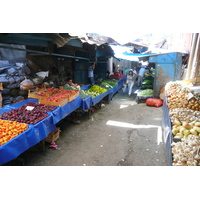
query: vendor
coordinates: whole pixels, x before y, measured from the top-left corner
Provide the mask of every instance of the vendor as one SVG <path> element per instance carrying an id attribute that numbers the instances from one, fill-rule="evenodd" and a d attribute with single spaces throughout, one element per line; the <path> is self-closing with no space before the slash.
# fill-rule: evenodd
<path id="1" fill-rule="evenodd" d="M 65 85 L 66 87 L 69 86 L 74 88 L 80 90 L 80 86 L 78 84 L 74 84 L 71 77 L 68 77 L 67 79 L 67 83 Z"/>
<path id="2" fill-rule="evenodd" d="M 144 65 L 142 65 L 139 71 L 137 83 L 137 86 L 140 87 L 141 86 L 144 75 L 146 68 L 145 70 L 146 66 Z"/>

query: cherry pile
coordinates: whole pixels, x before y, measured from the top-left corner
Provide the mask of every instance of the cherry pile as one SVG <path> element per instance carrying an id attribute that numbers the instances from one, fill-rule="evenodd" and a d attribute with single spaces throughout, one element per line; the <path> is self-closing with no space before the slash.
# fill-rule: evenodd
<path id="1" fill-rule="evenodd" d="M 15 121 L 30 124 L 35 124 L 39 122 L 48 116 L 50 115 L 46 113 L 46 112 L 54 110 L 56 107 L 57 106 L 53 106 L 41 104 L 29 102 L 29 103 L 26 104 L 21 106 L 20 108 L 11 110 L 12 111 L 2 113 L 0 116 L 0 119 Z M 31 111 L 26 109 L 27 106 L 31 106 L 35 108 L 32 110 Z"/>
<path id="2" fill-rule="evenodd" d="M 53 111 L 53 110 L 57 108 L 57 106 L 48 105 L 36 103 L 30 102 L 29 102 L 25 104 L 20 107 L 21 108 L 26 108 L 27 106 L 31 106 L 35 108 L 33 109 L 40 110 L 46 113 L 47 112 Z"/>

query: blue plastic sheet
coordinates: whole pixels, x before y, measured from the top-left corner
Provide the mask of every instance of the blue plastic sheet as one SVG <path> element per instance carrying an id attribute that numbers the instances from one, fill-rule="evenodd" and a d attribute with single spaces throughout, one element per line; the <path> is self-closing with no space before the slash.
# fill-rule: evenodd
<path id="1" fill-rule="evenodd" d="M 163 109 L 162 126 L 163 131 L 164 139 L 166 154 L 167 161 L 169 166 L 173 165 L 172 164 L 172 156 L 171 147 L 172 139 L 172 135 L 171 128 L 172 130 L 171 123 L 169 115 L 169 111 L 167 105 L 167 100 L 166 96 L 165 96 L 162 108 Z"/>
<path id="2" fill-rule="evenodd" d="M 113 91 L 110 90 L 106 91 L 106 92 L 99 95 L 93 98 L 92 99 L 92 105 L 95 105 L 101 101 L 101 100 L 112 92 Z M 84 90 L 88 90 L 90 86 L 91 85 L 84 85 L 86 86 L 82 86 L 81 89 Z"/>
<path id="3" fill-rule="evenodd" d="M 110 90 L 110 99 L 112 99 L 114 95 L 118 90 L 119 86 L 118 88 L 118 83 L 116 86 L 111 89 Z"/>
<path id="4" fill-rule="evenodd" d="M 92 98 L 93 97 L 89 96 L 88 97 L 84 99 L 83 98 L 81 103 L 82 111 L 90 109 L 90 108 L 92 105 Z"/>
<path id="5" fill-rule="evenodd" d="M 69 102 L 66 104 L 60 107 L 59 107 L 51 112 L 51 113 L 53 117 L 53 123 L 55 124 L 57 123 L 64 118 L 74 111 L 80 107 L 81 107 L 81 104 L 82 100 L 80 96 L 80 95 L 76 97 L 77 98 L 70 102 Z"/>
<path id="6" fill-rule="evenodd" d="M 90 84 L 86 85 L 85 85 L 81 87 L 81 90 L 88 90 L 90 86 Z"/>
<path id="7" fill-rule="evenodd" d="M 49 116 L 38 123 L 34 125 L 29 125 L 29 129 L 28 129 L 2 146 L 0 146 L 0 165 L 1 165 L 15 158 L 25 151 L 31 147 L 35 145 L 48 136 L 48 134 L 56 129 L 56 124 L 61 120 L 80 107 L 84 110 L 88 110 L 92 105 L 96 105 L 109 94 L 111 99 L 115 93 L 123 87 L 123 83 L 125 79 L 125 77 L 119 80 L 118 85 L 104 93 L 94 98 L 89 97 L 85 99 L 83 99 L 79 96 L 74 100 L 60 107 L 57 107 L 54 111 L 48 112 Z M 0 109 L 0 115 L 4 112 L 9 112 L 10 110 L 18 108 L 25 104 L 29 102 L 38 103 L 38 99 L 31 98 L 12 105 L 7 105 Z M 90 86 L 90 84 L 80 88 L 87 91 Z"/>
<path id="8" fill-rule="evenodd" d="M 110 94 L 111 91 L 109 90 L 101 94 L 94 98 L 92 98 L 92 105 L 96 105 L 98 103 L 105 97 Z"/>
<path id="9" fill-rule="evenodd" d="M 124 81 L 125 81 L 127 76 L 125 76 L 125 77 L 120 79 L 118 83 L 118 90 L 120 90 L 123 86 Z"/>
<path id="10" fill-rule="evenodd" d="M 54 123 L 53 122 L 52 116 L 48 116 L 48 117 L 44 119 L 38 123 L 34 125 L 29 125 L 29 128 L 25 131 L 19 135 L 8 142 L 1 146 L 0 147 L 0 165 L 9 161 L 15 158 L 22 153 L 31 147 L 35 145 L 48 136 L 49 133 L 56 130 L 56 127 Z"/>
<path id="11" fill-rule="evenodd" d="M 38 99 L 30 98 L 25 100 L 24 100 L 15 104 L 7 105 L 7 108 L 14 109 L 20 108 L 21 106 L 29 102 L 38 103 L 39 103 Z"/>

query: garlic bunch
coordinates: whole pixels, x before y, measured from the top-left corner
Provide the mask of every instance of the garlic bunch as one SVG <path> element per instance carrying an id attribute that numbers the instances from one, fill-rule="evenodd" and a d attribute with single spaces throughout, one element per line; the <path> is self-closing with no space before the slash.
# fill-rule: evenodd
<path id="1" fill-rule="evenodd" d="M 199 166 L 200 164 L 200 157 L 199 153 L 200 149 L 200 138 L 194 135 L 191 135 L 186 138 L 182 138 L 181 141 L 176 143 L 174 142 L 171 144 L 173 157 L 173 166 Z"/>
<path id="2" fill-rule="evenodd" d="M 177 109 L 173 109 L 169 111 L 169 115 L 172 123 L 175 121 L 177 121 L 189 123 L 195 121 L 200 121 L 200 111 L 196 111 L 185 108 L 175 108 Z"/>

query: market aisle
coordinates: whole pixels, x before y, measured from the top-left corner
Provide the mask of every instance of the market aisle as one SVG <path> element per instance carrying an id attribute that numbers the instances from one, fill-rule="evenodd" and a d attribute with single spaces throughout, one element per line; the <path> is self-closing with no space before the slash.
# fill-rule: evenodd
<path id="1" fill-rule="evenodd" d="M 59 139 L 56 143 L 60 149 L 56 150 L 50 149 L 46 143 L 46 152 L 40 152 L 32 150 L 26 152 L 21 156 L 26 158 L 25 165 L 50 166 L 119 166 L 167 166 L 165 155 L 164 145 L 162 141 L 161 120 L 162 122 L 162 108 L 148 107 L 143 103 L 137 104 L 134 100 L 135 95 L 130 98 L 120 90 L 113 98 L 110 104 L 106 104 L 101 109 L 94 112 L 91 119 L 87 119 L 86 116 L 83 117 L 80 124 L 73 124 L 66 121 L 66 120 L 59 124 L 62 131 Z"/>

